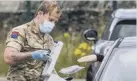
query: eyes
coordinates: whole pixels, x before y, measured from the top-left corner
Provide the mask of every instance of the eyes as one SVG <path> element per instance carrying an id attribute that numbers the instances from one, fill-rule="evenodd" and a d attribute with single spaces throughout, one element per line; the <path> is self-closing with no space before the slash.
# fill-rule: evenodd
<path id="1" fill-rule="evenodd" d="M 57 23 L 57 21 L 53 19 L 50 18 L 49 21 L 52 22 Z"/>
<path id="2" fill-rule="evenodd" d="M 54 20 L 53 19 L 49 19 L 50 22 L 54 22 Z"/>

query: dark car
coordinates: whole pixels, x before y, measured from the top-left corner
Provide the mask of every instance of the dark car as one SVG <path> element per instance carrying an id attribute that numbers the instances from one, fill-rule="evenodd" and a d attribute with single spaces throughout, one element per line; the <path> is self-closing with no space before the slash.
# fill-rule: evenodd
<path id="1" fill-rule="evenodd" d="M 108 23 L 108 24 L 105 30 L 101 39 L 98 39 L 98 34 L 96 30 L 89 29 L 84 32 L 84 35 L 87 40 L 89 40 L 94 41 L 95 45 L 91 47 L 93 47 L 93 53 L 96 54 L 103 55 L 104 57 L 107 51 L 108 51 L 110 47 L 114 42 L 116 40 L 119 38 L 123 38 L 128 37 L 136 36 L 136 15 L 137 9 L 119 9 L 114 12 L 113 12 L 111 17 L 112 17 Z M 95 63 L 90 65 L 87 72 L 87 81 L 92 81 L 93 78 L 97 71 L 100 66 L 101 62 L 95 62 Z"/>
<path id="2" fill-rule="evenodd" d="M 94 81 L 136 81 L 136 67 L 137 59 L 136 48 L 136 44 L 137 38 L 135 37 L 127 37 L 129 38 L 119 39 L 110 47 L 110 48 L 103 60 L 98 71 L 97 72 L 93 80 Z"/>

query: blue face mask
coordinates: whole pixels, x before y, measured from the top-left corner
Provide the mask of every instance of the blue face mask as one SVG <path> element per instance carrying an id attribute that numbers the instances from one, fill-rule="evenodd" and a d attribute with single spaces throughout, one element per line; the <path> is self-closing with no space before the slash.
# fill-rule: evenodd
<path id="1" fill-rule="evenodd" d="M 43 33 L 50 33 L 53 29 L 55 25 L 53 22 L 45 21 L 44 22 L 40 24 L 40 32 Z"/>

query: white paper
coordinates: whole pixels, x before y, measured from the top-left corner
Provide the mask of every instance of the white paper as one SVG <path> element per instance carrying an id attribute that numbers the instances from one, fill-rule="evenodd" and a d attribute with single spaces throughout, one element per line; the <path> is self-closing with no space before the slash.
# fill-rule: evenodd
<path id="1" fill-rule="evenodd" d="M 51 60 L 52 58 L 51 62 L 49 61 L 48 60 L 44 68 L 42 75 L 45 76 L 50 76 L 54 70 L 55 65 L 58 58 L 60 54 L 61 50 L 63 46 L 63 43 L 61 42 L 59 42 L 55 44 L 53 49 L 51 53 Z"/>

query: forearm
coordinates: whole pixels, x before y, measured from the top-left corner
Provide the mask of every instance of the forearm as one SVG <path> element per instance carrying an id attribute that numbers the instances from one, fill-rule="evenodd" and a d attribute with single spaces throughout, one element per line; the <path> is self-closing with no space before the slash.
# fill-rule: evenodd
<path id="1" fill-rule="evenodd" d="M 28 58 L 31 58 L 31 52 L 12 52 L 11 57 L 12 60 L 16 62 L 17 61 L 22 61 Z"/>
<path id="2" fill-rule="evenodd" d="M 19 63 L 27 59 L 27 58 L 31 58 L 31 52 L 20 52 L 13 48 L 7 47 L 5 50 L 4 55 L 4 59 L 6 63 L 11 65 Z"/>
<path id="3" fill-rule="evenodd" d="M 47 61 L 45 60 L 50 59 L 49 52 L 50 51 L 43 50 L 39 50 L 31 52 L 18 52 L 20 51 L 16 49 L 11 47 L 7 47 L 5 50 L 4 55 L 4 59 L 7 64 L 11 65 L 23 62 L 25 60 L 28 58 L 32 58 L 38 60 Z"/>
<path id="4" fill-rule="evenodd" d="M 5 62 L 10 65 L 14 65 L 20 63 L 21 63 L 28 58 L 31 58 L 31 53 L 29 52 L 24 52 L 26 53 L 22 52 L 15 52 L 17 53 L 13 52 L 9 55 L 8 56 L 7 58 L 6 56 Z"/>

